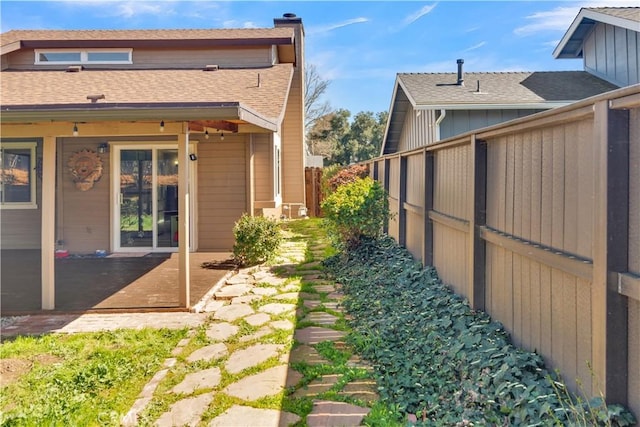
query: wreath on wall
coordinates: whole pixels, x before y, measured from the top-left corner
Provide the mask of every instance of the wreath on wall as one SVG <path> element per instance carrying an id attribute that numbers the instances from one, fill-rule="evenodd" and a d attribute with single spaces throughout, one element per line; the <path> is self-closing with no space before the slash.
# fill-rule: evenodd
<path id="1" fill-rule="evenodd" d="M 68 162 L 68 166 L 70 171 L 73 176 L 73 180 L 77 188 L 81 191 L 86 191 L 92 189 L 95 182 L 99 181 L 102 175 L 103 167 L 102 161 L 98 154 L 91 150 L 86 149 L 75 153 L 71 156 Z"/>

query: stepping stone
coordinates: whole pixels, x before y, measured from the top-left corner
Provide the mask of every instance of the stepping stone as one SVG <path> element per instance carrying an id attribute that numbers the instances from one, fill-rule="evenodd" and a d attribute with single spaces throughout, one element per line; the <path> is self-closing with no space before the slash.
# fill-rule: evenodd
<path id="1" fill-rule="evenodd" d="M 341 331 L 337 331 L 333 329 L 312 326 L 302 329 L 297 330 L 295 333 L 294 338 L 298 341 L 305 344 L 317 344 L 324 341 L 335 341 L 339 339 L 344 337 L 347 333 Z"/>
<path id="2" fill-rule="evenodd" d="M 335 292 L 335 287 L 332 285 L 316 285 L 312 287 L 318 292 L 321 293 L 328 293 Z"/>
<path id="3" fill-rule="evenodd" d="M 162 427 L 185 426 L 197 426 L 200 421 L 202 416 L 207 409 L 213 398 L 213 393 L 206 393 L 193 398 L 189 398 L 181 400 L 173 404 L 168 412 L 166 412 L 156 421 L 155 426 Z"/>
<path id="4" fill-rule="evenodd" d="M 301 270 L 302 269 L 313 269 L 313 268 L 322 266 L 322 262 L 320 261 L 313 261 L 300 265 Z"/>
<path id="5" fill-rule="evenodd" d="M 278 315 L 284 313 L 295 310 L 296 306 L 295 304 L 275 303 L 270 303 L 272 304 L 267 304 L 258 308 L 258 311 L 274 315 Z"/>
<path id="6" fill-rule="evenodd" d="M 361 400 L 365 402 L 369 403 L 377 401 L 379 397 L 377 393 L 377 385 L 375 381 L 371 379 L 365 380 L 354 381 L 346 384 L 342 390 L 337 394 L 344 396 L 348 396 L 352 398 Z"/>
<path id="7" fill-rule="evenodd" d="M 215 418 L 210 422 L 209 427 L 253 427 L 257 426 L 266 427 L 285 427 L 297 423 L 301 418 L 297 415 L 292 413 L 270 409 L 260 409 L 246 406 L 234 405 L 221 415 Z"/>
<path id="8" fill-rule="evenodd" d="M 321 364 L 325 364 L 329 363 L 327 359 L 322 358 L 315 348 L 307 345 L 300 345 L 291 351 L 289 355 L 289 359 L 290 363 L 295 363 L 304 362 L 310 365 Z"/>
<path id="9" fill-rule="evenodd" d="M 286 282 L 286 278 L 281 278 L 270 275 L 264 278 L 259 281 L 260 284 L 266 284 L 270 286 L 278 287 L 282 285 Z"/>
<path id="10" fill-rule="evenodd" d="M 356 426 L 361 425 L 363 418 L 369 413 L 370 409 L 340 402 L 322 401 L 314 401 L 312 411 L 307 417 L 307 423 L 308 427 L 333 427 Z"/>
<path id="11" fill-rule="evenodd" d="M 268 277 L 272 277 L 274 275 L 268 271 L 264 270 L 260 270 L 254 273 L 253 272 L 253 277 L 256 282 L 258 282 Z"/>
<path id="12" fill-rule="evenodd" d="M 285 286 L 280 288 L 282 291 L 287 292 L 296 292 L 300 290 L 301 285 L 298 283 L 289 283 L 289 284 Z"/>
<path id="13" fill-rule="evenodd" d="M 206 335 L 210 340 L 217 341 L 224 341 L 238 333 L 239 327 L 230 323 L 226 322 L 212 324 L 206 331 Z"/>
<path id="14" fill-rule="evenodd" d="M 316 293 L 302 292 L 299 293 L 299 298 L 306 300 L 318 300 L 320 299 L 320 295 Z"/>
<path id="15" fill-rule="evenodd" d="M 286 293 L 275 296 L 274 299 L 279 300 L 297 300 L 299 297 L 299 293 L 297 292 L 288 292 L 290 293 Z"/>
<path id="16" fill-rule="evenodd" d="M 238 373 L 245 369 L 255 366 L 267 360 L 272 357 L 276 357 L 280 351 L 284 348 L 284 345 L 272 344 L 257 344 L 244 349 L 234 352 L 229 358 L 225 365 L 225 369 L 232 374 Z"/>
<path id="17" fill-rule="evenodd" d="M 277 290 L 273 288 L 257 287 L 253 289 L 250 291 L 254 294 L 264 296 L 271 296 L 277 294 Z"/>
<path id="18" fill-rule="evenodd" d="M 218 320 L 222 320 L 230 322 L 234 321 L 241 318 L 255 313 L 253 309 L 250 306 L 242 304 L 232 304 L 223 307 L 218 310 L 214 315 L 214 319 Z"/>
<path id="19" fill-rule="evenodd" d="M 279 321 L 274 321 L 269 325 L 275 329 L 282 330 L 290 330 L 294 329 L 295 326 L 291 321 L 287 320 L 277 320 Z"/>
<path id="20" fill-rule="evenodd" d="M 339 380 L 341 376 L 336 374 L 330 375 L 325 375 L 312 381 L 307 385 L 295 391 L 292 396 L 297 398 L 308 397 L 314 397 L 331 389 Z"/>
<path id="21" fill-rule="evenodd" d="M 334 311 L 338 312 L 342 312 L 342 309 L 339 302 L 325 302 L 324 301 L 323 306 Z"/>
<path id="22" fill-rule="evenodd" d="M 307 281 L 313 281 L 318 280 L 322 278 L 322 274 L 321 274 L 317 272 L 310 272 L 301 274 L 302 275 L 304 280 Z"/>
<path id="23" fill-rule="evenodd" d="M 218 343 L 203 347 L 191 353 L 187 358 L 187 362 L 194 362 L 204 360 L 208 361 L 221 358 L 228 354 L 228 350 L 224 343 Z"/>
<path id="24" fill-rule="evenodd" d="M 263 296 L 252 294 L 250 295 L 245 295 L 237 297 L 235 297 L 231 300 L 231 304 L 250 304 L 255 301 L 261 300 Z"/>
<path id="25" fill-rule="evenodd" d="M 253 315 L 245 317 L 244 320 L 250 325 L 255 327 L 260 326 L 271 320 L 271 318 L 268 314 L 264 313 L 258 313 Z"/>
<path id="26" fill-rule="evenodd" d="M 304 306 L 308 308 L 312 308 L 312 309 L 320 306 L 324 304 L 319 300 L 305 300 L 303 303 Z"/>
<path id="27" fill-rule="evenodd" d="M 211 313 L 209 312 L 214 312 L 226 304 L 226 302 L 221 300 L 209 300 L 205 305 L 202 310 L 204 312 Z"/>
<path id="28" fill-rule="evenodd" d="M 228 285 L 232 285 L 249 284 L 253 282 L 253 278 L 250 274 L 239 273 L 226 280 L 226 284 Z"/>
<path id="29" fill-rule="evenodd" d="M 202 388 L 212 388 L 217 386 L 221 379 L 221 373 L 219 368 L 216 367 L 192 373 L 186 375 L 183 381 L 174 387 L 171 391 L 174 393 L 178 393 L 191 394 L 195 391 Z"/>
<path id="30" fill-rule="evenodd" d="M 295 386 L 303 379 L 304 375 L 297 371 L 293 369 L 289 368 L 287 374 L 286 388 L 287 387 L 293 387 Z"/>
<path id="31" fill-rule="evenodd" d="M 271 396 L 279 393 L 285 388 L 288 366 L 283 364 L 266 370 L 260 373 L 246 377 L 235 383 L 232 383 L 223 390 L 224 393 L 234 397 L 248 401 L 256 400 L 267 396 Z"/>
<path id="32" fill-rule="evenodd" d="M 214 295 L 215 299 L 220 300 L 229 300 L 235 297 L 243 295 L 249 292 L 252 288 L 252 286 L 247 284 L 237 284 L 233 285 L 227 285 L 223 287 L 217 292 Z"/>
<path id="33" fill-rule="evenodd" d="M 344 294 L 340 292 L 334 292 L 327 295 L 328 300 L 329 299 L 336 300 L 341 300 L 344 298 Z"/>
<path id="34" fill-rule="evenodd" d="M 335 316 L 324 312 L 311 312 L 302 320 L 323 325 L 334 325 L 339 318 Z"/>
<path id="35" fill-rule="evenodd" d="M 250 335 L 244 336 L 239 339 L 239 341 L 243 343 L 259 339 L 263 337 L 272 333 L 273 331 L 267 326 L 263 326 L 263 327 L 254 333 Z"/>

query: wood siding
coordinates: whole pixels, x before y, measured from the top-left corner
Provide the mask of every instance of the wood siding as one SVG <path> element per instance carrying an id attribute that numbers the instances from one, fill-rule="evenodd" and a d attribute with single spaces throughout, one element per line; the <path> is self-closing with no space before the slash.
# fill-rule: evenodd
<path id="1" fill-rule="evenodd" d="M 198 249 L 202 251 L 231 251 L 234 241 L 232 229 L 235 223 L 243 213 L 247 211 L 246 176 L 247 161 L 245 154 L 248 135 L 226 135 L 224 142 L 217 141 L 213 144 L 199 144 L 198 151 L 198 173 L 197 177 L 198 189 Z"/>
<path id="2" fill-rule="evenodd" d="M 544 110 L 512 109 L 506 109 L 502 110 L 447 110 L 446 115 L 440 125 L 440 139 L 444 139 L 467 132 L 514 119 L 522 117 L 539 112 Z"/>
<path id="3" fill-rule="evenodd" d="M 593 74 L 619 86 L 629 86 L 640 82 L 640 33 L 638 32 L 599 22 L 585 40 L 583 54 L 585 70 Z"/>
<path id="4" fill-rule="evenodd" d="M 611 92 L 561 108 L 471 132 L 421 148 L 372 159 L 372 169 L 388 191 L 391 211 L 395 216 L 387 231 L 418 259 L 435 266 L 442 280 L 468 299 L 472 308 L 485 310 L 508 330 L 515 344 L 543 355 L 551 369 L 559 369 L 570 389 L 594 396 L 604 393 L 610 400 L 625 402 L 636 415 L 640 415 L 640 219 L 640 88 L 636 86 Z"/>
<path id="5" fill-rule="evenodd" d="M 134 68 L 138 69 L 177 68 L 198 68 L 207 65 L 218 65 L 222 67 L 265 67 L 273 65 L 276 61 L 271 46 L 263 46 L 259 47 L 247 47 L 192 49 L 150 49 L 146 48 L 134 49 L 132 55 L 133 64 L 110 64 L 106 65 L 94 64 L 84 64 L 85 68 L 100 68 L 119 69 Z M 68 65 L 34 65 L 35 59 L 35 50 L 24 49 L 5 55 L 8 68 L 17 70 L 40 69 L 65 69 Z"/>
<path id="6" fill-rule="evenodd" d="M 284 117 L 281 134 L 282 138 L 281 144 L 282 156 L 282 197 L 283 203 L 296 203 L 305 204 L 304 149 L 304 111 L 302 73 L 302 68 L 299 66 L 295 68 Z"/>
<path id="7" fill-rule="evenodd" d="M 76 188 L 71 172 L 67 164 L 68 160 L 75 153 L 86 149 L 97 151 L 98 144 L 105 141 L 101 139 L 76 137 L 77 138 L 65 138 L 58 141 L 57 175 L 60 180 L 57 184 L 59 226 L 57 232 L 57 240 L 64 240 L 64 248 L 71 253 L 94 253 L 97 249 L 110 250 L 110 221 L 109 200 L 111 176 L 109 154 L 99 154 L 103 164 L 102 178 L 89 191 L 82 191 Z"/>
<path id="8" fill-rule="evenodd" d="M 37 209 L 2 209 L 0 212 L 0 248 L 5 249 L 39 249 L 41 246 L 41 200 L 42 190 L 40 177 L 36 177 L 35 183 L 36 187 L 36 199 Z M 16 142 L 32 142 L 39 141 L 36 150 L 36 158 L 42 158 L 42 143 L 39 138 L 24 140 L 16 140 Z M 3 147 L 10 146 L 12 140 L 3 140 Z"/>
<path id="9" fill-rule="evenodd" d="M 435 121 L 435 114 L 433 110 L 427 110 L 417 111 L 410 107 L 409 111 L 407 112 L 400 137 L 398 151 L 405 151 L 421 147 L 432 143 L 436 141 L 435 129 L 434 125 Z"/>
<path id="10" fill-rule="evenodd" d="M 254 154 L 255 188 L 255 194 L 256 202 L 274 202 L 273 173 L 274 169 L 273 162 L 273 145 L 271 141 L 271 134 L 253 134 Z"/>

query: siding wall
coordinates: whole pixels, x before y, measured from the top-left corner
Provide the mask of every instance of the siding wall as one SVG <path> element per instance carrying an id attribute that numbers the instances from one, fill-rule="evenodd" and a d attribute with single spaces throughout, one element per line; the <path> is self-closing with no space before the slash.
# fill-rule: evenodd
<path id="1" fill-rule="evenodd" d="M 436 119 L 434 111 L 430 110 L 416 111 L 410 106 L 405 118 L 400 137 L 398 151 L 404 151 L 409 150 L 430 144 L 436 141 L 435 129 L 433 124 Z"/>
<path id="2" fill-rule="evenodd" d="M 245 155 L 248 142 L 248 135 L 242 134 L 225 135 L 224 142 L 218 141 L 214 144 L 199 144 L 198 151 L 198 171 L 197 175 L 198 189 L 198 249 L 202 251 L 231 251 L 234 241 L 232 230 L 234 223 L 247 209 L 246 180 L 247 161 Z"/>
<path id="3" fill-rule="evenodd" d="M 37 209 L 4 209 L 0 211 L 0 248 L 5 249 L 39 249 L 41 245 L 41 215 L 42 211 L 41 206 L 41 179 L 36 176 L 36 197 Z M 36 150 L 36 158 L 42 158 L 42 142 L 38 138 L 33 139 L 16 140 L 16 142 L 30 142 L 39 141 Z M 10 146 L 10 140 L 3 140 L 3 145 Z"/>
<path id="4" fill-rule="evenodd" d="M 564 107 L 469 133 L 415 150 L 401 152 L 372 160 L 379 179 L 388 191 L 391 210 L 398 219 L 389 223 L 388 233 L 425 264 L 434 265 L 443 281 L 468 299 L 472 308 L 483 309 L 504 325 L 517 345 L 542 354 L 551 369 L 559 369 L 565 381 L 575 391 L 582 390 L 590 396 L 606 395 L 613 402 L 625 401 L 636 416 L 640 416 L 640 187 L 640 86 L 611 92 Z"/>
<path id="5" fill-rule="evenodd" d="M 444 139 L 470 131 L 522 117 L 539 112 L 544 110 L 510 109 L 505 110 L 447 110 L 445 117 L 440 125 L 440 138 Z"/>
<path id="6" fill-rule="evenodd" d="M 255 196 L 256 202 L 273 202 L 274 197 L 273 180 L 273 145 L 271 142 L 271 134 L 253 134 L 254 154 L 255 188 Z"/>
<path id="7" fill-rule="evenodd" d="M 108 68 L 113 69 L 134 67 L 137 69 L 166 67 L 177 68 L 186 68 L 203 67 L 207 65 L 218 65 L 222 67 L 263 67 L 272 65 L 275 61 L 270 45 L 261 47 L 239 47 L 196 49 L 150 49 L 146 48 L 134 49 L 132 55 L 133 65 L 85 65 L 86 68 Z M 21 50 L 5 55 L 8 68 L 13 69 L 64 69 L 67 65 L 55 65 L 47 66 L 39 65 L 35 66 L 35 50 Z"/>
<path id="8" fill-rule="evenodd" d="M 627 86 L 640 83 L 640 32 L 626 29 L 602 23 L 598 23 L 595 28 L 584 41 L 584 69 L 593 74 L 619 86 Z"/>

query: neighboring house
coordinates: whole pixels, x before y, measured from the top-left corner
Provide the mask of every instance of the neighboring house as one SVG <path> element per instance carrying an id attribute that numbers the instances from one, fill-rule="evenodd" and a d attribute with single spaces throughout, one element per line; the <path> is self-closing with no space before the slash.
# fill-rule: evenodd
<path id="1" fill-rule="evenodd" d="M 552 54 L 556 58 L 583 58 L 584 64 L 584 70 L 621 87 L 640 83 L 640 7 L 630 8 L 601 7 L 603 8 L 582 8 L 579 13 Z"/>
<path id="2" fill-rule="evenodd" d="M 304 32 L 301 19 L 290 13 L 274 20 L 274 28 L 186 30 L 16 30 L 1 34 L 1 134 L 2 178 L 0 193 L 2 249 L 40 249 L 42 254 L 43 308 L 53 309 L 53 256 L 57 245 L 72 253 L 146 251 L 179 252 L 181 261 L 180 287 L 188 288 L 188 251 L 230 251 L 234 242 L 232 227 L 241 214 L 280 216 L 285 204 L 304 204 Z"/>
<path id="3" fill-rule="evenodd" d="M 381 155 L 417 148 L 450 137 L 473 130 L 564 105 L 621 87 L 638 83 L 640 54 L 640 8 L 590 8 L 582 10 L 554 52 L 556 58 L 584 58 L 584 71 L 536 72 L 512 72 L 464 73 L 462 60 L 458 60 L 457 73 L 401 73 L 397 75 Z"/>

